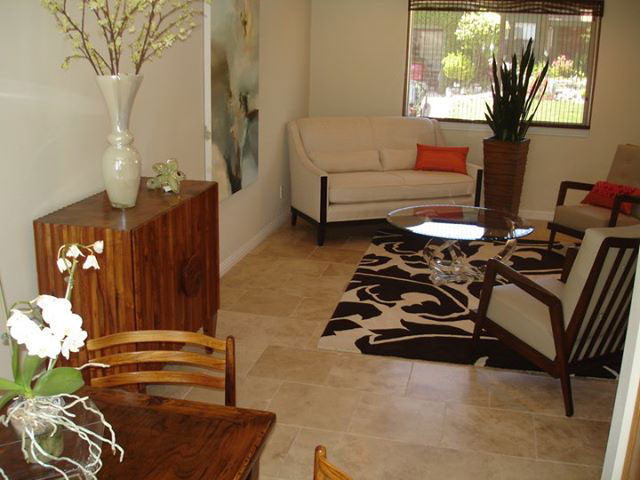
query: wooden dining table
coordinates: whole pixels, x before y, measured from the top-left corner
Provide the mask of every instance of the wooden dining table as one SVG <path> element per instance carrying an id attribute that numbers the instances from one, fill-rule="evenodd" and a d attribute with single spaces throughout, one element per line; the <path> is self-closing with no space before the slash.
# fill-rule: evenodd
<path id="1" fill-rule="evenodd" d="M 259 460 L 269 435 L 274 426 L 276 418 L 275 413 L 152 396 L 115 389 L 99 389 L 84 387 L 79 395 L 89 395 L 115 431 L 117 443 L 124 449 L 124 457 L 121 463 L 118 455 L 113 455 L 109 446 L 103 443 L 102 466 L 97 478 L 108 480 L 177 479 L 237 480 L 255 480 L 259 478 Z M 15 466 L 24 464 L 19 448 L 9 449 L 3 447 L 15 433 L 9 428 L 0 428 L 0 465 L 12 480 L 11 470 Z M 21 478 L 58 478 L 40 475 L 34 469 L 34 475 Z"/>

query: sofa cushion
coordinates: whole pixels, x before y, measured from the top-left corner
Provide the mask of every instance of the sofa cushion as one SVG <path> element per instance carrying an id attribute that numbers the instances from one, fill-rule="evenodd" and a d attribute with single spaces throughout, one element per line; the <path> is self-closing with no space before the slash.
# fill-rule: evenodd
<path id="1" fill-rule="evenodd" d="M 375 171 L 382 170 L 378 150 L 373 140 L 373 134 L 369 117 L 316 117 L 298 120 L 298 127 L 305 150 L 312 162 L 321 169 L 329 173 L 336 172 L 361 171 Z"/>
<path id="2" fill-rule="evenodd" d="M 550 359 L 555 359 L 555 348 L 549 312 L 549 308 L 544 304 L 529 294 L 513 284 L 508 284 L 495 287 L 492 292 L 487 312 L 487 317 L 494 322 Z M 537 283 L 562 299 L 564 284 L 556 278 L 543 277 L 536 279 Z"/>
<path id="3" fill-rule="evenodd" d="M 584 231 L 588 228 L 607 227 L 611 213 L 611 209 L 590 205 L 561 205 L 556 208 L 553 222 L 580 231 Z M 636 224 L 640 222 L 637 218 L 619 213 L 617 221 L 617 226 L 623 226 Z"/>
<path id="4" fill-rule="evenodd" d="M 412 149 L 400 149 L 382 148 L 380 151 L 380 158 L 384 170 L 405 170 L 412 169 L 416 163 L 417 149 L 415 145 Z"/>
<path id="5" fill-rule="evenodd" d="M 411 170 L 400 170 L 398 171 L 376 172 L 339 173 L 329 174 L 329 202 L 335 204 L 407 200 L 418 199 L 443 198 L 466 196 L 473 193 L 474 183 L 471 177 L 457 173 L 443 172 L 427 172 Z"/>
<path id="6" fill-rule="evenodd" d="M 365 150 L 361 151 L 339 152 L 314 152 L 310 158 L 317 167 L 329 173 L 354 172 L 381 171 L 382 167 L 379 158 L 378 152 L 374 150 Z"/>
<path id="7" fill-rule="evenodd" d="M 449 147 L 417 144 L 417 156 L 415 166 L 416 170 L 453 172 L 458 173 L 467 174 L 466 162 L 469 149 L 468 147 Z"/>
<path id="8" fill-rule="evenodd" d="M 417 149 L 416 144 L 444 145 L 437 120 L 406 117 L 370 117 L 375 145 L 381 153 L 383 167 L 385 170 L 412 169 L 415 164 Z M 409 162 L 409 155 L 413 156 Z M 387 154 L 383 153 L 387 149 Z"/>

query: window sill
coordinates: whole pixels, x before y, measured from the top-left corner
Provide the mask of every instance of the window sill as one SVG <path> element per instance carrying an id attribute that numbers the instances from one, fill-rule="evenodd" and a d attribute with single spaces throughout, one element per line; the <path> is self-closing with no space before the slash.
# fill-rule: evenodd
<path id="1" fill-rule="evenodd" d="M 586 129 L 551 127 L 533 126 L 528 130 L 528 135 L 535 136 L 552 136 L 571 137 L 586 138 L 590 136 L 590 130 Z M 491 132 L 490 128 L 486 124 L 442 121 L 440 123 L 442 130 L 478 132 L 483 132 L 486 136 L 490 136 Z"/>

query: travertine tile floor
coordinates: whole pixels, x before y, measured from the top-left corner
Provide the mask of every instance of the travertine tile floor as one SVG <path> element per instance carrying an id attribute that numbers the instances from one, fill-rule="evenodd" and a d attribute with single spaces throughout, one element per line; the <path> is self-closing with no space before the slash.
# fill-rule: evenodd
<path id="1" fill-rule="evenodd" d="M 278 422 L 261 460 L 262 480 L 311 480 L 313 449 L 318 444 L 327 445 L 330 459 L 358 480 L 427 479 L 537 479 L 599 479 L 606 444 L 616 385 L 613 381 L 573 379 L 576 416 L 565 418 L 559 383 L 550 376 L 317 350 L 317 340 L 368 244 L 375 227 L 346 227 L 330 230 L 325 247 L 316 248 L 313 230 L 302 220 L 297 227 L 283 226 L 222 278 L 222 308 L 219 315 L 217 336 L 235 335 L 237 343 L 238 369 L 238 405 L 277 412 Z M 155 392 L 199 401 L 223 403 L 222 393 L 200 388 L 165 388 Z M 544 223 L 538 222 L 538 237 L 547 238 Z"/>

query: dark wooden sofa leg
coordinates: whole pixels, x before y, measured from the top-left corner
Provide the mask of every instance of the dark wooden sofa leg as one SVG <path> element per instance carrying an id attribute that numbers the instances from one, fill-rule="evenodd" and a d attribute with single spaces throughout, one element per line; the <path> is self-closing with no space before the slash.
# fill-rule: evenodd
<path id="1" fill-rule="evenodd" d="M 317 242 L 318 246 L 322 246 L 324 244 L 326 232 L 327 220 L 328 191 L 328 177 L 321 177 L 320 214 L 320 220 L 318 224 L 317 238 Z"/>
<path id="2" fill-rule="evenodd" d="M 323 246 L 325 240 L 326 230 L 326 222 L 320 222 L 318 223 L 317 236 L 317 245 L 319 246 Z"/>
<path id="3" fill-rule="evenodd" d="M 297 222 L 298 212 L 294 207 L 291 207 L 291 225 L 294 226 L 295 226 Z"/>

